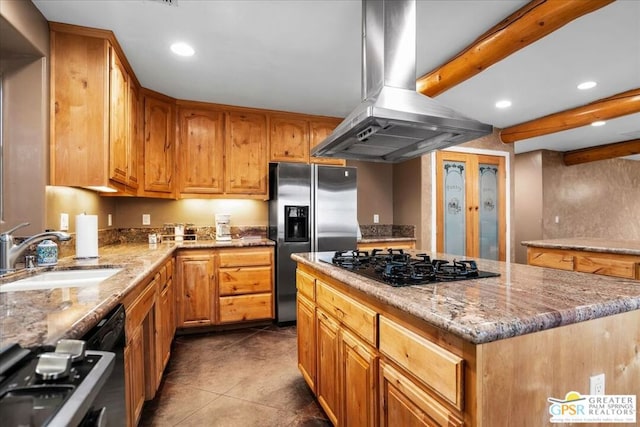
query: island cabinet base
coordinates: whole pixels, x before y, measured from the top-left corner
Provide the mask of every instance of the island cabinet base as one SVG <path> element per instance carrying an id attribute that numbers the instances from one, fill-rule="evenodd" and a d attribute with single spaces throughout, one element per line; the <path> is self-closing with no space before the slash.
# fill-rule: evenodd
<path id="1" fill-rule="evenodd" d="M 382 302 L 305 264 L 299 263 L 297 273 L 299 323 L 297 327 L 299 367 L 304 378 L 335 426 L 516 426 L 528 427 L 551 426 L 548 398 L 564 399 L 569 390 L 589 395 L 589 377 L 603 372 L 606 378 L 605 394 L 640 395 L 640 310 L 624 313 L 476 345 L 405 312 Z"/>
<path id="2" fill-rule="evenodd" d="M 640 256 L 632 255 L 582 250 L 560 249 L 530 246 L 527 250 L 527 261 L 529 265 L 552 268 L 618 277 L 630 279 L 640 279 Z"/>

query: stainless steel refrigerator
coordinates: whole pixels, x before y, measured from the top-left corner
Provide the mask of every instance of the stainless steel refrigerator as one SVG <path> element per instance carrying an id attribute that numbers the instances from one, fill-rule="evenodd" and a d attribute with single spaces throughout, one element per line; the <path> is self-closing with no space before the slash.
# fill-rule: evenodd
<path id="1" fill-rule="evenodd" d="M 276 297 L 276 320 L 278 324 L 293 323 L 296 319 L 296 281 L 295 274 L 296 264 L 291 258 L 292 253 L 346 250 L 355 249 L 357 242 L 357 175 L 355 167 L 312 165 L 297 163 L 271 163 L 269 173 L 270 190 L 269 201 L 269 238 L 276 242 L 276 281 L 275 285 Z"/>

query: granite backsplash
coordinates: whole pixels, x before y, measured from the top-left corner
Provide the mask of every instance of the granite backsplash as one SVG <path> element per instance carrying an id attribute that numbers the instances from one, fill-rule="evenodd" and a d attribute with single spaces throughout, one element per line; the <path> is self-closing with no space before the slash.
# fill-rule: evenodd
<path id="1" fill-rule="evenodd" d="M 364 225 L 360 224 L 360 227 L 362 238 L 393 237 L 398 237 L 415 238 L 415 226 L 413 225 L 378 224 Z"/>
<path id="2" fill-rule="evenodd" d="M 170 234 L 169 229 L 162 227 L 154 228 L 149 227 L 145 228 L 124 228 L 104 229 L 98 231 L 98 247 L 101 247 L 115 244 L 132 243 L 147 243 L 149 234 L 161 234 L 164 238 L 173 240 L 174 236 Z M 231 226 L 231 232 L 232 238 L 252 237 L 267 238 L 267 226 Z M 75 233 L 71 233 L 71 238 L 69 241 L 57 242 L 58 246 L 59 258 L 61 258 L 75 255 L 76 248 Z M 215 240 L 215 227 L 211 226 L 191 226 L 190 224 L 186 226 L 195 228 L 197 240 Z M 36 246 L 35 243 L 25 255 L 35 254 Z M 17 243 L 20 239 L 16 238 Z"/>

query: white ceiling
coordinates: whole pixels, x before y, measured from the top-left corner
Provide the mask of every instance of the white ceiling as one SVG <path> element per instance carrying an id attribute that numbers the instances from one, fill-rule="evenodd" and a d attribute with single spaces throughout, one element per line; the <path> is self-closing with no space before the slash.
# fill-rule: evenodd
<path id="1" fill-rule="evenodd" d="M 142 85 L 175 98 L 343 117 L 357 105 L 360 99 L 360 58 L 361 0 L 178 0 L 173 7 L 156 0 L 32 0 L 47 20 L 113 30 Z M 466 115 L 499 127 L 505 127 L 640 87 L 640 0 L 620 0 L 576 20 L 541 40 L 523 49 L 437 97 L 439 101 Z M 417 0 L 417 78 L 447 61 L 483 33 L 528 2 L 521 0 Z M 640 138 L 640 113 L 608 121 L 604 127 L 585 127 L 517 142 L 515 148 L 518 153 L 544 148 L 563 151 Z M 178 58 L 170 52 L 169 45 L 176 41 L 189 42 L 197 52 L 192 58 Z M 589 91 L 578 91 L 575 85 L 586 80 L 596 80 L 599 86 Z M 512 99 L 513 107 L 498 111 L 493 104 L 502 98 Z"/>

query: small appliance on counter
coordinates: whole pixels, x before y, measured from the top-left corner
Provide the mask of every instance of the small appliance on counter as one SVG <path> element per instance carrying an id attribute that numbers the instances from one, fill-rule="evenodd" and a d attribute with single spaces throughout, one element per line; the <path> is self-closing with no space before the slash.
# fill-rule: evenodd
<path id="1" fill-rule="evenodd" d="M 230 222 L 230 214 L 215 214 L 216 234 L 216 241 L 231 241 Z"/>

